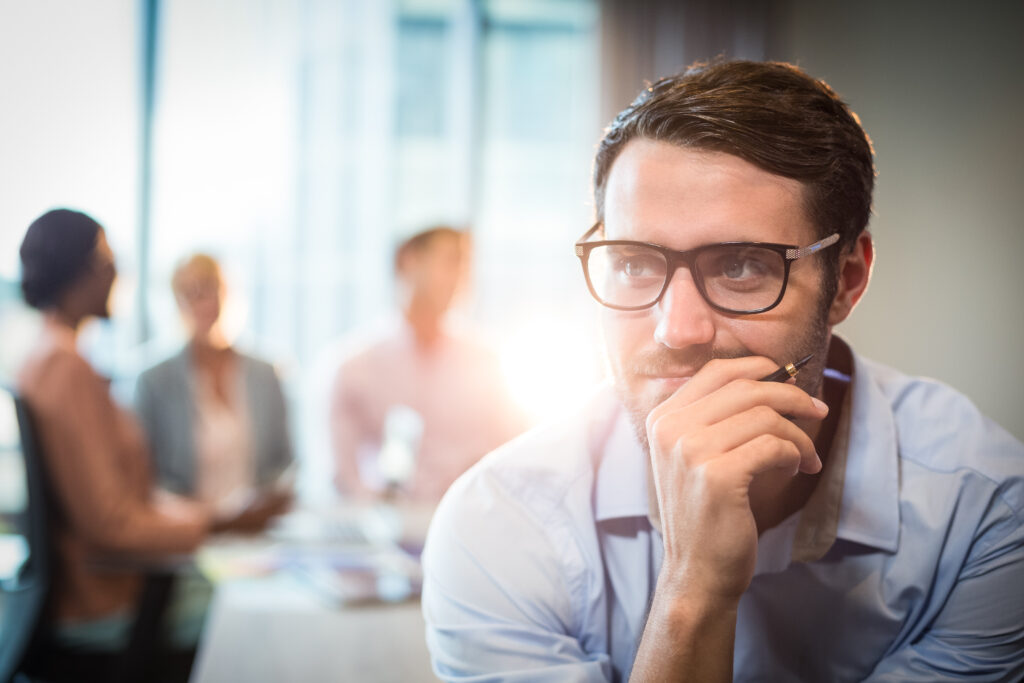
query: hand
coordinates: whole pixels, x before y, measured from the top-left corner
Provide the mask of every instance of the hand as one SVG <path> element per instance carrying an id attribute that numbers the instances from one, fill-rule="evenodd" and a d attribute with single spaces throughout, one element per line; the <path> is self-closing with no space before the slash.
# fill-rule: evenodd
<path id="1" fill-rule="evenodd" d="M 776 470 L 792 476 L 801 471 L 815 474 L 822 467 L 810 437 L 785 416 L 818 420 L 825 416 L 828 407 L 793 384 L 756 381 L 777 368 L 775 361 L 762 357 L 710 361 L 669 398 L 652 410 L 646 422 L 656 489 L 662 521 L 665 551 L 659 589 L 671 595 L 716 604 L 735 605 L 750 583 L 756 562 L 757 526 L 750 502 L 750 487 L 756 476 Z"/>
<path id="2" fill-rule="evenodd" d="M 212 531 L 221 532 L 257 533 L 264 530 L 272 518 L 284 513 L 289 509 L 293 500 L 293 494 L 290 490 L 271 489 L 255 495 L 240 511 L 223 518 L 215 519 Z"/>

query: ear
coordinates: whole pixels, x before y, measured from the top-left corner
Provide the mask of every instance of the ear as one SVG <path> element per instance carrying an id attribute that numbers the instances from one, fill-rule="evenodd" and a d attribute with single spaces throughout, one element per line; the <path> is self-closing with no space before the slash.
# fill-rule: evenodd
<path id="1" fill-rule="evenodd" d="M 852 247 L 840 257 L 838 289 L 829 311 L 828 322 L 829 326 L 834 326 L 847 319 L 865 292 L 869 283 L 874 256 L 873 241 L 869 232 L 865 230 L 860 235 Z"/>

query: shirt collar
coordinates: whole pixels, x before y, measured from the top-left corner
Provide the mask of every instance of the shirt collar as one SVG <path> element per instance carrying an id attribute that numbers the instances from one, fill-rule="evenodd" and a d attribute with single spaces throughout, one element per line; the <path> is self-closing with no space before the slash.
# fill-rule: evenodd
<path id="1" fill-rule="evenodd" d="M 897 549 L 899 538 L 899 466 L 896 427 L 890 403 L 874 379 L 870 368 L 862 358 L 853 353 L 855 370 L 852 383 L 847 459 L 837 532 L 839 538 L 893 552 Z"/>
<path id="2" fill-rule="evenodd" d="M 596 522 L 625 517 L 643 517 L 648 515 L 647 468 L 648 457 L 637 439 L 625 410 L 618 406 L 610 418 L 612 422 L 606 438 L 597 446 L 601 450 L 594 492 L 594 509 Z"/>
<path id="3" fill-rule="evenodd" d="M 824 557 L 837 538 L 894 552 L 898 541 L 899 518 L 898 499 L 898 465 L 894 421 L 889 404 L 865 364 L 841 338 L 833 337 L 829 353 L 829 369 L 825 371 L 832 379 L 849 383 L 842 402 L 837 427 L 821 478 L 811 496 L 797 515 L 799 519 L 792 533 L 791 561 L 814 561 Z"/>

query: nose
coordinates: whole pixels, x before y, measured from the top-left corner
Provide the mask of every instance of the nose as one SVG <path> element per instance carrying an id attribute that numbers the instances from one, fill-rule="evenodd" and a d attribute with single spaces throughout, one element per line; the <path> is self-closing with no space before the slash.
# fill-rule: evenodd
<path id="1" fill-rule="evenodd" d="M 715 331 L 713 320 L 714 311 L 700 294 L 689 270 L 685 268 L 681 268 L 674 273 L 664 294 L 656 307 L 659 318 L 655 331 L 655 341 L 669 348 L 680 349 L 695 345 L 709 344 L 713 339 Z"/>

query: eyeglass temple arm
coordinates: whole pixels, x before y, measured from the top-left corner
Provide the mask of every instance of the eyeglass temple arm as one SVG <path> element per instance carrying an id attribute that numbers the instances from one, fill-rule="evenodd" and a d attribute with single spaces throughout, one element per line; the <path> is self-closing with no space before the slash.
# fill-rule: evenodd
<path id="1" fill-rule="evenodd" d="M 835 243 L 839 240 L 840 236 L 838 233 L 834 233 L 829 236 L 810 245 L 800 248 L 786 250 L 785 258 L 788 260 L 795 260 L 814 253 Z"/>
<path id="2" fill-rule="evenodd" d="M 582 244 L 588 240 L 600 227 L 602 223 L 597 222 L 582 236 L 577 241 L 575 244 L 575 255 L 581 258 L 584 250 Z"/>

